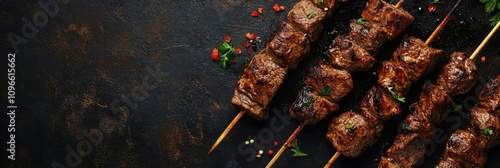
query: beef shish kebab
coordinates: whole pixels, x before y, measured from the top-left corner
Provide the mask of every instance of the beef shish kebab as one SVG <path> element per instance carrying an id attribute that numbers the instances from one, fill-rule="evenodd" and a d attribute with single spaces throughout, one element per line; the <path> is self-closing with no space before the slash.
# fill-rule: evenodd
<path id="1" fill-rule="evenodd" d="M 337 102 L 345 96 L 353 89 L 352 72 L 368 70 L 376 61 L 374 57 L 383 44 L 388 40 L 392 40 L 401 34 L 414 20 L 413 16 L 403 9 L 398 9 L 404 1 L 400 0 L 396 6 L 380 0 L 370 0 L 366 5 L 362 13 L 366 13 L 363 19 L 354 20 L 353 18 L 350 22 L 350 28 L 349 37 L 345 37 L 341 35 L 337 36 L 330 46 L 331 47 L 328 51 L 328 60 L 323 60 L 316 66 L 309 70 L 309 74 L 305 81 L 305 85 L 298 93 L 296 99 L 289 108 L 289 112 L 291 116 L 301 121 L 301 124 L 288 139 L 273 157 L 267 166 L 271 167 L 298 133 L 303 128 L 305 124 L 314 125 L 330 114 L 338 110 L 339 106 Z"/>
<path id="2" fill-rule="evenodd" d="M 464 167 L 483 167 L 487 159 L 487 151 L 500 143 L 500 75 L 490 80 L 481 90 L 479 96 L 479 101 L 477 105 L 471 109 L 471 118 L 469 124 L 466 129 L 456 129 L 446 143 L 445 151 L 443 155 L 436 166 L 436 168 L 446 168 L 453 167 L 457 168 Z M 485 40 L 480 44 L 481 49 L 486 43 L 500 27 L 500 21 L 489 34 Z M 471 57 L 473 59 L 480 51 L 476 50 Z"/>
<path id="3" fill-rule="evenodd" d="M 320 1 L 314 0 L 301 0 L 292 7 L 287 16 L 288 22 L 282 21 L 269 40 L 266 44 L 266 48 L 258 52 L 252 59 L 244 70 L 242 75 L 237 84 L 231 101 L 233 105 L 242 109 L 216 141 L 208 153 L 211 153 L 243 115 L 245 112 L 250 116 L 257 120 L 264 120 L 268 118 L 268 105 L 280 86 L 283 82 L 288 69 L 293 70 L 302 59 L 309 54 L 310 47 L 310 43 L 316 41 L 323 28 L 323 22 L 335 6 L 336 0 L 325 0 Z M 344 2 L 347 0 L 337 0 L 339 2 Z"/>
<path id="4" fill-rule="evenodd" d="M 399 132 L 393 144 L 386 152 L 386 156 L 382 156 L 379 166 L 381 168 L 412 167 L 424 157 L 427 145 L 431 142 L 435 129 L 435 125 L 440 124 L 444 119 L 446 112 L 452 109 L 455 105 L 451 97 L 463 94 L 469 92 L 471 88 L 475 85 L 478 74 L 473 59 L 477 56 L 472 54 L 468 60 L 465 53 L 455 52 L 450 57 L 450 59 L 441 71 L 438 77 L 435 85 L 427 81 L 422 90 L 419 101 L 411 106 L 409 114 L 406 118 L 400 125 L 398 129 Z M 475 50 L 476 54 L 482 49 L 482 45 Z M 486 38 L 483 42 L 484 44 L 490 39 Z"/>
<path id="5" fill-rule="evenodd" d="M 402 41 L 398 49 L 395 51 L 391 60 L 383 62 L 378 73 L 378 87 L 373 87 L 365 96 L 361 104 L 361 113 L 350 111 L 346 112 L 331 121 L 326 137 L 338 151 L 334 155 L 324 167 L 330 167 L 340 154 L 350 157 L 358 157 L 362 154 L 380 138 L 383 127 L 383 121 L 388 120 L 401 113 L 401 109 L 399 101 L 404 101 L 404 97 L 411 86 L 411 81 L 415 82 L 423 75 L 432 71 L 442 54 L 442 50 L 432 48 L 428 46 L 447 22 L 452 14 L 461 2 L 461 0 L 459 0 L 428 39 L 425 43 L 421 40 L 414 37 L 405 37 Z"/>

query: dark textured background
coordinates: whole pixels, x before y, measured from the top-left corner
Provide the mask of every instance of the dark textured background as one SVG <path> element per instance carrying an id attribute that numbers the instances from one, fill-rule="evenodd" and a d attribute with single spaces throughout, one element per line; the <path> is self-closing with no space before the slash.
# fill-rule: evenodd
<path id="1" fill-rule="evenodd" d="M 16 161 L 6 160 L 6 154 L 2 155 L 3 167 L 47 167 L 56 162 L 66 165 L 67 147 L 77 151 L 78 143 L 88 142 L 85 132 L 102 132 L 102 142 L 93 146 L 77 165 L 81 167 L 263 167 L 272 157 L 265 155 L 257 160 L 252 154 L 258 148 L 278 150 L 268 142 L 262 147 L 241 145 L 247 139 L 276 140 L 282 144 L 300 122 L 290 118 L 281 119 L 271 112 L 270 120 L 258 122 L 245 115 L 214 152 L 210 156 L 206 154 L 215 140 L 239 110 L 231 105 L 230 101 L 234 88 L 234 84 L 251 57 L 245 53 L 237 57 L 238 63 L 225 70 L 220 69 L 210 58 L 212 49 L 221 43 L 225 35 L 230 35 L 236 46 L 243 47 L 245 33 L 254 32 L 265 41 L 295 2 L 279 1 L 287 9 L 280 13 L 271 12 L 274 1 L 266 0 L 252 1 L 248 0 L 168 1 L 116 1 L 93 0 L 89 1 L 71 1 L 67 4 L 59 5 L 59 12 L 48 20 L 48 24 L 39 28 L 37 34 L 19 46 L 19 50 L 16 54 L 16 87 L 18 108 L 16 118 Z M 475 0 L 465 0 L 432 46 L 445 49 L 445 56 L 436 70 L 420 81 L 434 80 L 438 71 L 453 51 L 461 51 L 471 54 L 491 29 L 487 20 L 492 17 L 484 12 L 484 6 Z M 312 54 L 300 64 L 298 70 L 288 73 L 286 80 L 273 101 L 270 108 L 279 113 L 286 113 L 287 106 L 292 102 L 308 69 L 322 59 L 328 45 L 334 37 L 333 30 L 341 34 L 346 34 L 348 19 L 359 18 L 366 1 L 353 1 L 339 5 L 332 19 L 326 20 L 323 34 L 317 43 L 313 43 Z M 310 156 L 297 158 L 287 149 L 276 163 L 275 167 L 322 167 L 337 150 L 324 138 L 327 126 L 333 116 L 329 116 L 316 126 L 306 126 L 297 138 L 301 148 Z M 1 56 L 14 52 L 7 38 L 9 32 L 22 34 L 23 16 L 32 22 L 34 13 L 42 9 L 35 0 L 14 1 L 0 0 L 0 36 Z M 428 1 L 420 0 L 408 1 L 402 6 L 415 16 L 416 21 L 405 33 L 425 40 L 456 1 L 443 0 L 434 13 L 427 12 Z M 396 125 L 404 118 L 406 113 L 385 125 L 384 138 L 360 158 L 339 157 L 334 167 L 376 167 L 381 154 L 387 149 L 396 135 Z M 371 71 L 354 74 L 355 91 L 341 101 L 341 111 L 356 110 L 360 101 L 376 78 L 373 73 L 378 64 Z M 498 32 L 480 55 L 486 55 L 488 64 L 477 64 L 484 79 L 499 74 L 500 36 Z M 430 152 L 421 167 L 432 167 L 443 152 L 444 143 L 438 141 L 435 152 Z M 387 60 L 402 38 L 398 38 L 384 46 L 376 59 Z M 495 147 L 488 156 L 487 167 L 498 167 L 500 163 L 500 147 Z M 413 85 L 405 107 L 416 100 L 423 82 Z M 8 141 L 6 132 L 7 120 L 2 116 L 2 142 Z M 258 18 L 251 17 L 250 12 L 264 6 L 264 13 Z M 99 128 L 99 123 L 110 123 L 113 129 L 108 132 Z M 454 99 L 459 104 L 468 97 L 474 97 L 474 92 Z M 446 123 L 439 126 L 450 135 L 452 123 Z M 1 69 L 7 69 L 6 59 L 2 59 Z M 6 93 L 6 82 L 1 82 L 2 93 Z M 1 96 L 1 102 L 7 102 L 5 94 Z M 263 48 L 264 43 L 258 43 L 259 50 Z M 276 119 L 276 126 L 282 129 L 270 126 Z M 151 87 L 144 85 L 144 79 Z"/>

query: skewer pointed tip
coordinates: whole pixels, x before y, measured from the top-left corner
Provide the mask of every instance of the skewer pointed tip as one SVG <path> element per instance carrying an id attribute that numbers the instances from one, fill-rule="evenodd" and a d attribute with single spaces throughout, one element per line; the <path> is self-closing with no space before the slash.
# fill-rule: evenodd
<path id="1" fill-rule="evenodd" d="M 241 110 L 238 114 L 231 122 L 221 135 L 218 138 L 212 147 L 209 151 L 208 154 L 210 154 L 218 145 L 225 137 L 228 133 L 234 126 L 239 120 L 243 115 L 246 112 L 243 110 Z"/>

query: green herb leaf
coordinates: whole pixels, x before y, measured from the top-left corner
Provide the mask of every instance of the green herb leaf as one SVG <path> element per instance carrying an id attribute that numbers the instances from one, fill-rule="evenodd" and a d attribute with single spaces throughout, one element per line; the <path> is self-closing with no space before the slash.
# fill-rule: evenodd
<path id="1" fill-rule="evenodd" d="M 497 4 L 496 5 L 497 1 L 498 0 L 488 0 L 485 5 L 485 8 L 486 12 L 490 13 L 491 12 L 495 9 Z"/>
<path id="2" fill-rule="evenodd" d="M 292 142 L 292 147 L 291 151 L 294 153 L 293 156 L 307 156 L 309 155 L 305 153 L 299 149 L 297 140 L 296 140 Z"/>
<path id="3" fill-rule="evenodd" d="M 323 88 L 319 93 L 320 96 L 329 96 L 332 88 L 329 86 L 324 86 Z"/>
<path id="4" fill-rule="evenodd" d="M 221 53 L 222 54 L 219 59 L 219 65 L 222 69 L 226 69 L 229 64 L 231 60 L 235 59 L 236 55 L 235 53 L 235 49 L 231 43 L 229 42 L 224 42 L 218 47 L 219 53 Z"/>
<path id="5" fill-rule="evenodd" d="M 318 0 L 319 3 L 323 3 L 325 1 L 321 0 Z"/>
<path id="6" fill-rule="evenodd" d="M 307 18 L 310 19 L 314 18 L 316 15 L 314 12 L 311 12 L 307 14 Z"/>
<path id="7" fill-rule="evenodd" d="M 500 23 L 500 12 L 498 13 L 492 17 L 489 21 L 491 21 L 491 26 L 495 26 L 499 21 Z M 499 2 L 498 4 L 500 4 Z"/>
<path id="8" fill-rule="evenodd" d="M 429 4 L 435 4 L 440 3 L 439 0 L 434 0 Z"/>
<path id="9" fill-rule="evenodd" d="M 453 111 L 456 112 L 458 112 L 462 110 L 463 109 L 463 105 L 457 105 L 455 106 Z"/>
<path id="10" fill-rule="evenodd" d="M 482 129 L 483 131 L 485 136 L 489 141 L 491 135 L 492 137 L 494 133 L 493 130 L 492 130 L 488 128 L 484 128 Z"/>
<path id="11" fill-rule="evenodd" d="M 364 25 L 367 20 L 366 18 L 360 18 L 356 20 L 356 23 L 362 25 Z"/>
<path id="12" fill-rule="evenodd" d="M 403 97 L 399 97 L 393 90 L 393 86 L 388 86 L 388 90 L 394 98 L 401 102 L 405 103 L 405 98 Z"/>
<path id="13" fill-rule="evenodd" d="M 304 104 L 308 104 L 309 102 L 309 100 L 305 98 L 302 100 Z"/>
<path id="14" fill-rule="evenodd" d="M 353 129 L 354 127 L 354 125 L 348 125 L 344 127 L 347 129 Z"/>

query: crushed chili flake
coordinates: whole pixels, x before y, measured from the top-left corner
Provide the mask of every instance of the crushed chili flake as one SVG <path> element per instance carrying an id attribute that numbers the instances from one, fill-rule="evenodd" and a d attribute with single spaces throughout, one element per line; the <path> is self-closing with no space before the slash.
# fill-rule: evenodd
<path id="1" fill-rule="evenodd" d="M 252 17 L 258 17 L 259 13 L 258 12 L 254 10 L 251 14 Z"/>
<path id="2" fill-rule="evenodd" d="M 227 35 L 226 34 L 225 39 L 224 41 L 228 43 L 231 42 L 231 37 Z"/>
<path id="3" fill-rule="evenodd" d="M 263 12 L 263 8 L 261 7 L 258 8 L 258 13 L 262 14 Z"/>
<path id="4" fill-rule="evenodd" d="M 274 141 L 273 144 L 276 148 L 278 146 L 278 142 L 276 141 Z"/>
<path id="5" fill-rule="evenodd" d="M 257 158 L 261 158 L 261 154 L 257 154 L 256 157 Z"/>
<path id="6" fill-rule="evenodd" d="M 278 4 L 274 4 L 273 9 L 275 12 L 280 12 L 280 6 Z"/>
<path id="7" fill-rule="evenodd" d="M 265 146 L 265 143 L 261 141 L 260 144 L 261 146 Z"/>
<path id="8" fill-rule="evenodd" d="M 480 60 L 481 60 L 481 63 L 485 64 L 486 62 L 486 57 L 484 56 L 482 56 Z"/>
<path id="9" fill-rule="evenodd" d="M 437 6 L 434 4 L 430 4 L 428 7 L 428 11 L 432 13 L 432 12 L 436 11 Z"/>
<path id="10" fill-rule="evenodd" d="M 237 61 L 234 59 L 232 61 L 231 59 L 231 64 L 236 64 Z"/>
<path id="11" fill-rule="evenodd" d="M 267 151 L 268 155 L 273 155 L 274 153 L 274 151 L 270 149 Z"/>
<path id="12" fill-rule="evenodd" d="M 285 7 L 283 6 L 281 6 L 279 7 L 280 11 L 286 10 L 285 9 Z"/>
<path id="13" fill-rule="evenodd" d="M 250 55 L 252 54 L 252 50 L 251 49 L 247 49 L 247 54 Z"/>
<path id="14" fill-rule="evenodd" d="M 235 49 L 235 52 L 239 55 L 241 55 L 242 51 L 243 50 L 239 47 Z"/>
<path id="15" fill-rule="evenodd" d="M 248 40 L 254 40 L 256 37 L 257 36 L 253 33 L 248 33 L 245 35 Z"/>
<path id="16" fill-rule="evenodd" d="M 247 41 L 245 43 L 245 48 L 249 48 L 250 47 L 250 43 L 251 42 Z"/>
<path id="17" fill-rule="evenodd" d="M 212 60 L 214 61 L 218 61 L 219 58 L 218 53 L 218 49 L 216 48 L 214 48 L 212 52 Z"/>

